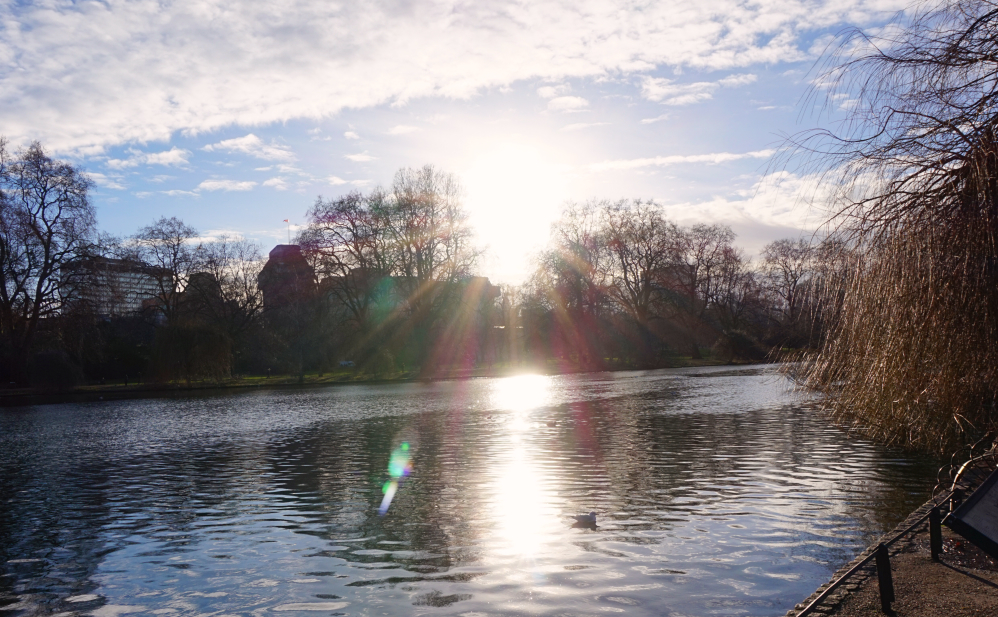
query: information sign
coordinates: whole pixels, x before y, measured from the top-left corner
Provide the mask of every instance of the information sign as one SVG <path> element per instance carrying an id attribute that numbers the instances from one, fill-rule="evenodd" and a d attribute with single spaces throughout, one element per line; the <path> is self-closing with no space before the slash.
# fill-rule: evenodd
<path id="1" fill-rule="evenodd" d="M 946 525 L 998 560 L 998 470 L 996 470 L 946 519 Z"/>

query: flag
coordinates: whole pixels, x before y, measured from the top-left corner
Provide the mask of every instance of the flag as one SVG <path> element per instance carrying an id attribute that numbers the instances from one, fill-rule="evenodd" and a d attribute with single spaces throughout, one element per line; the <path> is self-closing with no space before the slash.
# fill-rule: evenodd
<path id="1" fill-rule="evenodd" d="M 283 222 L 289 223 L 289 220 L 288 219 L 284 219 Z"/>

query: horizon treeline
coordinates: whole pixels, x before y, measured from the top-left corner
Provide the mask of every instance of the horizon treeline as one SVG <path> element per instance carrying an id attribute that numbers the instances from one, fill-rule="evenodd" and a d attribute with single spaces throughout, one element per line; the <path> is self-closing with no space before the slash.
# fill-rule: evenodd
<path id="1" fill-rule="evenodd" d="M 484 250 L 475 244 L 456 177 L 431 167 L 399 170 L 389 186 L 327 200 L 318 197 L 294 245 L 267 262 L 259 245 L 236 237 L 207 238 L 179 219 L 162 217 L 123 239 L 100 233 L 89 195 L 91 180 L 77 167 L 49 158 L 38 143 L 11 155 L 0 141 L 0 338 L 0 378 L 6 384 L 64 387 L 110 380 L 219 381 L 238 375 L 323 373 L 347 369 L 371 375 L 455 375 L 471 369 L 521 366 L 546 370 L 591 370 L 662 367 L 708 356 L 716 361 L 756 361 L 821 344 L 829 288 L 840 289 L 845 276 L 841 245 L 798 238 L 769 243 L 757 264 L 747 259 L 727 226 L 701 224 L 684 227 L 669 221 L 655 203 L 633 200 L 567 203 L 529 280 L 520 286 L 493 285 L 477 271 Z M 124 271 L 144 281 L 142 290 L 120 288 Z"/>

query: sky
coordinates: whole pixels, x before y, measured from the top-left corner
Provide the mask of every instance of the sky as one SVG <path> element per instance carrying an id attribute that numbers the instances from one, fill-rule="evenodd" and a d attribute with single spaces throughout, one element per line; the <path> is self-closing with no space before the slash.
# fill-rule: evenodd
<path id="1" fill-rule="evenodd" d="M 849 100 L 833 100 L 821 116 L 802 103 L 815 78 L 814 63 L 838 34 L 853 26 L 875 33 L 908 4 L 894 0 L 515 1 L 384 1 L 272 0 L 268 2 L 139 0 L 0 2 L 0 131 L 15 147 L 39 140 L 50 154 L 83 167 L 96 182 L 93 197 L 102 230 L 125 237 L 162 216 L 177 216 L 209 237 L 226 233 L 260 242 L 265 252 L 288 239 L 303 224 L 314 200 L 389 184 L 397 169 L 428 164 L 457 175 L 478 240 L 490 248 L 481 272 L 498 282 L 521 283 L 566 200 L 654 199 L 675 222 L 729 224 L 749 257 L 770 241 L 808 234 L 824 221 L 823 210 L 814 204 L 815 180 L 775 155 L 787 135 L 833 122 L 849 109 Z"/>

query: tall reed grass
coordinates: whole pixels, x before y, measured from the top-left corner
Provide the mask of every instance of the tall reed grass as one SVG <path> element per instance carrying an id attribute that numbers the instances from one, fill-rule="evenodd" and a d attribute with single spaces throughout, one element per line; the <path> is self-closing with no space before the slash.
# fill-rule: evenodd
<path id="1" fill-rule="evenodd" d="M 792 144 L 805 152 L 823 180 L 838 185 L 838 208 L 830 223 L 832 235 L 840 240 L 848 274 L 839 288 L 829 288 L 823 301 L 827 331 L 819 352 L 806 361 L 805 383 L 826 393 L 832 413 L 869 435 L 893 444 L 943 453 L 998 429 L 998 146 L 998 6 L 993 1 L 950 1 L 926 5 L 886 30 L 889 38 L 871 38 L 856 32 L 846 35 L 820 68 L 817 82 L 830 101 L 849 96 L 854 103 L 848 118 L 833 131 L 817 131 L 802 136 Z"/>

